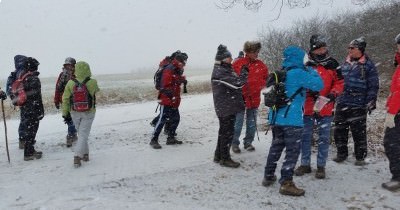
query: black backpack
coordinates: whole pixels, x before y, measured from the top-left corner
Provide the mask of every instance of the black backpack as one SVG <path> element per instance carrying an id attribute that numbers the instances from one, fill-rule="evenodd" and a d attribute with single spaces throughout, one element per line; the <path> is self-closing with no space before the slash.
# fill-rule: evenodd
<path id="1" fill-rule="evenodd" d="M 155 87 L 156 90 L 160 90 L 161 88 L 161 82 L 163 71 L 167 65 L 168 66 L 171 62 L 172 61 L 171 57 L 168 56 L 164 59 L 165 63 L 161 65 L 160 65 L 156 72 L 155 73 L 153 78 Z"/>

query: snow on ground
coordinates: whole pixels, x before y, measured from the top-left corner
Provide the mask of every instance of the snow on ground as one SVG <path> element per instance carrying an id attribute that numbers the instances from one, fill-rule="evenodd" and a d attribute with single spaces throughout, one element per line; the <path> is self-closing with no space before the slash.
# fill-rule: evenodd
<path id="1" fill-rule="evenodd" d="M 77 169 L 73 167 L 73 149 L 65 147 L 66 128 L 60 115 L 47 115 L 41 123 L 37 138 L 37 148 L 45 153 L 42 159 L 27 162 L 23 160 L 23 151 L 18 149 L 17 134 L 18 120 L 8 120 L 8 128 L 11 158 L 11 164 L 7 164 L 3 132 L 0 137 L 0 209 L 38 209 L 42 210 L 61 209 L 210 209 L 369 209 L 400 209 L 400 192 L 393 193 L 380 188 L 381 183 L 389 180 L 388 160 L 370 155 L 368 159 L 369 164 L 363 167 L 354 166 L 355 159 L 351 156 L 343 165 L 331 161 L 333 151 L 327 165 L 327 179 L 318 181 L 312 174 L 294 178 L 296 184 L 306 190 L 305 197 L 295 197 L 283 196 L 278 193 L 279 187 L 277 183 L 267 188 L 261 186 L 268 147 L 271 141 L 271 136 L 260 133 L 260 141 L 255 140 L 256 151 L 233 155 L 233 159 L 240 161 L 242 165 L 237 169 L 224 168 L 212 162 L 217 136 L 218 122 L 213 109 L 212 94 L 201 95 L 184 97 L 181 106 L 181 123 L 178 129 L 178 138 L 184 141 L 184 145 L 165 146 L 166 135 L 161 134 L 160 143 L 164 147 L 160 150 L 151 149 L 148 144 L 152 130 L 149 123 L 155 113 L 156 102 L 116 105 L 98 108 L 90 137 L 90 161 Z M 280 175 L 281 158 L 276 175 Z M 315 172 L 315 152 L 313 158 L 313 168 Z M 259 116 L 261 120 L 265 120 L 265 116 Z"/>

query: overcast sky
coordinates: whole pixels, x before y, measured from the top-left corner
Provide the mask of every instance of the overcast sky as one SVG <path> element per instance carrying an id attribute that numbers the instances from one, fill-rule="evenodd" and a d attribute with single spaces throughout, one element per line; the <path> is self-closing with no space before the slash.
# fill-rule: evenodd
<path id="1" fill-rule="evenodd" d="M 41 64 L 39 68 L 42 77 L 56 76 L 60 71 L 65 58 L 71 56 L 79 60 L 87 61 L 91 66 L 93 74 L 126 73 L 147 69 L 152 72 L 163 57 L 178 49 L 187 53 L 189 58 L 186 70 L 201 68 L 211 68 L 218 44 L 225 43 L 235 57 L 246 40 L 253 40 L 257 38 L 257 34 L 265 27 L 289 27 L 293 20 L 310 17 L 314 14 L 327 15 L 340 12 L 347 9 L 360 9 L 351 4 L 351 0 L 334 0 L 335 5 L 324 3 L 330 0 L 311 0 L 312 6 L 302 9 L 284 9 L 279 19 L 275 21 L 270 21 L 277 16 L 278 10 L 273 10 L 274 5 L 265 5 L 256 13 L 245 9 L 240 4 L 227 12 L 216 7 L 220 0 L 74 0 L 73 0 L 0 0 L 0 60 L 1 78 L 5 79 L 14 68 L 13 59 L 14 55 L 21 54 L 37 58 Z"/>

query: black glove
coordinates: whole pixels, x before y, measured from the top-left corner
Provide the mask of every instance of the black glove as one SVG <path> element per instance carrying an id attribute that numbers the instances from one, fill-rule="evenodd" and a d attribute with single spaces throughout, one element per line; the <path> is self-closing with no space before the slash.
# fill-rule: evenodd
<path id="1" fill-rule="evenodd" d="M 0 99 L 2 100 L 6 100 L 7 98 L 7 96 L 5 92 L 1 90 L 0 91 Z"/>
<path id="2" fill-rule="evenodd" d="M 59 103 L 55 103 L 55 105 L 56 109 L 60 109 L 60 104 Z"/>
<path id="3" fill-rule="evenodd" d="M 334 102 L 336 98 L 337 97 L 333 94 L 331 93 L 326 96 L 326 97 L 330 99 L 329 103 L 330 102 Z"/>
<path id="4" fill-rule="evenodd" d="M 366 108 L 368 112 L 368 114 L 371 114 L 372 111 L 376 109 L 376 101 L 375 100 L 368 102 L 367 106 L 366 107 Z"/>
<path id="5" fill-rule="evenodd" d="M 331 58 L 326 61 L 324 62 L 321 62 L 321 65 L 325 67 L 327 69 L 336 69 L 339 65 L 339 64 L 335 59 Z"/>
<path id="6" fill-rule="evenodd" d="M 182 81 L 183 85 L 185 85 L 186 86 L 188 82 L 186 79 Z"/>
<path id="7" fill-rule="evenodd" d="M 247 65 L 243 65 L 241 69 L 241 74 L 243 71 L 244 74 L 248 74 L 249 70 L 248 66 Z"/>
<path id="8" fill-rule="evenodd" d="M 309 91 L 309 93 L 308 91 L 309 95 L 315 99 L 317 99 L 319 96 L 319 92 L 317 91 Z"/>
<path id="9" fill-rule="evenodd" d="M 64 123 L 67 124 L 71 123 L 72 121 L 72 119 L 70 114 L 69 112 L 67 116 L 63 116 L 64 120 Z"/>

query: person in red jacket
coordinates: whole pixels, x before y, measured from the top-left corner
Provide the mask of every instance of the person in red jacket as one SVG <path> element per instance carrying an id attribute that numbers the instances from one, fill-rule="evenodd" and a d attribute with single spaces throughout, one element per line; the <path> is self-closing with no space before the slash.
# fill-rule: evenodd
<path id="1" fill-rule="evenodd" d="M 175 136 L 176 130 L 179 124 L 180 120 L 179 107 L 181 99 L 181 84 L 188 83 L 183 73 L 183 68 L 185 65 L 188 57 L 186 53 L 178 53 L 175 57 L 170 64 L 165 67 L 162 74 L 160 90 L 159 89 L 160 111 L 160 116 L 158 122 L 156 123 L 154 131 L 151 138 L 150 145 L 155 149 L 161 149 L 161 146 L 158 141 L 158 138 L 165 123 L 168 122 L 169 124 L 168 133 L 168 137 L 166 143 L 167 145 L 182 144 L 182 141 L 177 140 Z"/>
<path id="2" fill-rule="evenodd" d="M 400 33 L 395 40 L 397 44 L 397 50 L 395 58 L 396 69 L 392 77 L 392 80 L 390 88 L 390 93 L 387 102 L 386 107 L 387 111 L 386 116 L 385 123 L 384 146 L 386 155 L 389 160 L 389 167 L 392 174 L 392 178 L 390 182 L 383 183 L 382 186 L 387 189 L 393 191 L 400 189 L 400 113 L 400 49 Z"/>
<path id="3" fill-rule="evenodd" d="M 310 45 L 309 60 L 306 64 L 318 72 L 322 79 L 324 84 L 324 88 L 318 92 L 307 91 L 306 99 L 304 107 L 304 118 L 303 116 L 304 126 L 301 150 L 301 164 L 295 171 L 295 175 L 300 176 L 304 175 L 306 173 L 311 173 L 311 140 L 313 136 L 314 124 L 317 124 L 318 136 L 318 149 L 316 178 L 321 179 L 325 179 L 325 169 L 326 161 L 328 156 L 330 140 L 331 123 L 333 119 L 332 115 L 332 111 L 334 107 L 336 97 L 343 92 L 344 86 L 344 81 L 340 69 L 336 69 L 339 65 L 335 59 L 329 56 L 327 45 L 324 37 L 320 35 L 312 35 L 310 39 Z"/>
<path id="4" fill-rule="evenodd" d="M 62 96 L 64 92 L 65 87 L 68 81 L 75 78 L 74 74 L 76 61 L 75 59 L 71 57 L 67 57 L 63 65 L 62 71 L 59 75 L 56 83 L 54 99 L 54 103 L 56 108 L 59 109 L 62 102 Z M 67 124 L 68 128 L 68 133 L 66 137 L 66 144 L 67 148 L 72 146 L 72 142 L 77 140 L 77 131 L 73 122 L 71 118 L 68 118 L 64 120 L 65 124 Z"/>
<path id="5" fill-rule="evenodd" d="M 262 61 L 258 59 L 258 55 L 260 51 L 261 47 L 261 43 L 257 41 L 248 41 L 245 42 L 243 51 L 245 52 L 245 56 L 241 58 L 237 58 L 233 63 L 233 67 L 238 76 L 240 74 L 242 69 L 247 67 L 248 73 L 248 78 L 246 83 L 242 89 L 242 93 L 245 103 L 245 110 L 236 114 L 235 127 L 234 135 L 232 143 L 232 151 L 235 153 L 240 153 L 241 151 L 239 147 L 240 142 L 239 139 L 240 137 L 245 115 L 246 113 L 246 134 L 243 140 L 244 149 L 248 151 L 254 151 L 255 149 L 252 143 L 254 139 L 256 131 L 256 123 L 258 109 L 260 102 L 261 89 L 266 86 L 266 82 L 268 75 L 268 68 Z"/>

